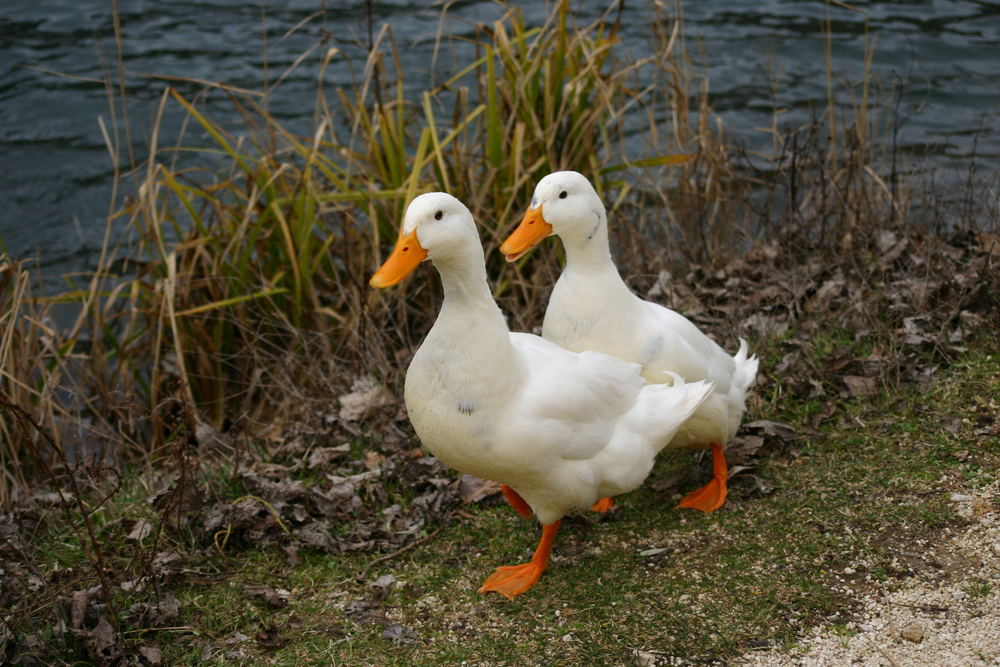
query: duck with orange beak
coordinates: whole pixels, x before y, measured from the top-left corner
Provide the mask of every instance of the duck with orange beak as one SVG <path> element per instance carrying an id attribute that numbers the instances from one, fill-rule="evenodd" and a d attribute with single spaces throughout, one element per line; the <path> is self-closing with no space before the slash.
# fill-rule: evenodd
<path id="1" fill-rule="evenodd" d="M 757 375 L 758 359 L 748 355 L 747 344 L 741 339 L 738 351 L 733 357 L 681 315 L 658 304 L 638 298 L 623 281 L 611 256 L 605 207 L 590 182 L 578 172 L 566 171 L 549 174 L 537 184 L 530 206 L 519 225 L 499 248 L 509 262 L 517 260 L 550 235 L 561 238 L 566 254 L 566 266 L 553 288 L 543 321 L 542 337 L 574 352 L 597 351 L 641 365 L 643 377 L 650 382 L 664 382 L 675 373 L 688 381 L 707 380 L 714 384 L 714 392 L 676 434 L 670 448 L 711 448 L 713 455 L 713 478 L 707 485 L 684 496 L 679 506 L 711 512 L 725 504 L 728 472 L 723 447 L 736 434 L 744 412 L 746 395 Z"/>
<path id="2" fill-rule="evenodd" d="M 483 584 L 479 592 L 496 592 L 511 599 L 532 588 L 546 568 L 561 518 L 572 511 L 609 509 L 611 497 L 637 488 L 652 468 L 655 457 L 713 390 L 710 382 L 686 382 L 673 375 L 671 384 L 651 384 L 642 379 L 639 366 L 595 352 L 573 353 L 535 335 L 510 332 L 488 286 L 483 252 L 472 215 L 460 201 L 442 192 L 419 195 L 407 208 L 397 246 L 369 283 L 375 288 L 396 285 L 427 257 L 439 273 L 445 296 L 437 319 L 412 359 L 406 374 L 404 395 L 408 416 L 424 448 L 456 470 L 502 483 L 506 497 L 523 516 L 534 514 L 542 525 L 542 537 L 529 563 L 498 568 Z"/>

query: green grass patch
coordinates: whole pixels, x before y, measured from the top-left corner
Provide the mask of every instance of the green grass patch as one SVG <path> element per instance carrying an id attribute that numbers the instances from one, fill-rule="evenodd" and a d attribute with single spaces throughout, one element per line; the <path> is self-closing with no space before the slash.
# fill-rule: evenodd
<path id="1" fill-rule="evenodd" d="M 645 487 L 623 498 L 608 521 L 573 520 L 563 523 L 549 571 L 535 588 L 514 602 L 474 592 L 495 566 L 526 561 L 534 547 L 538 530 L 504 505 L 472 506 L 431 541 L 372 568 L 363 583 L 352 578 L 373 556 L 330 556 L 309 554 L 293 568 L 278 551 L 254 551 L 218 564 L 219 580 L 176 588 L 187 629 L 154 634 L 169 664 L 220 664 L 233 659 L 261 664 L 294 665 L 328 661 L 334 664 L 618 664 L 629 661 L 633 648 L 688 661 L 726 660 L 758 645 L 789 645 L 801 631 L 826 620 L 849 635 L 850 599 L 845 591 L 904 580 L 927 563 L 899 558 L 908 541 L 959 521 L 946 500 L 950 492 L 986 483 L 978 471 L 994 469 L 1000 453 L 995 443 L 974 428 L 992 413 L 989 389 L 1000 375 L 1000 355 L 985 343 L 924 385 L 841 402 L 816 435 L 767 453 L 753 472 L 776 489 L 765 496 L 745 477 L 735 476 L 728 506 L 711 516 L 675 509 L 676 500 L 650 488 L 656 481 L 690 469 L 690 456 L 666 452 Z M 289 591 L 288 606 L 278 609 L 251 597 L 245 588 L 264 585 Z M 397 579 L 385 596 L 370 583 L 389 573 Z M 779 417 L 798 427 L 803 412 L 791 405 Z M 969 595 L 989 595 L 989 583 L 970 584 Z M 276 645 L 268 649 L 268 630 L 277 634 Z"/>

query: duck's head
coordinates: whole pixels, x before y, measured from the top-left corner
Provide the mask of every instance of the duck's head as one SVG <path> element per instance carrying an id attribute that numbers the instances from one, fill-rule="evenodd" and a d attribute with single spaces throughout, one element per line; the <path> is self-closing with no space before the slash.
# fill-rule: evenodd
<path id="1" fill-rule="evenodd" d="M 592 236 L 596 229 L 605 223 L 605 207 L 589 180 L 580 173 L 572 171 L 561 171 L 547 175 L 537 184 L 529 207 L 520 224 L 500 247 L 508 262 L 516 260 L 548 236 L 558 234 L 566 243 Z"/>
<path id="2" fill-rule="evenodd" d="M 469 251 L 470 246 L 482 252 L 474 221 L 468 208 L 454 197 L 445 193 L 436 192 L 423 194 L 415 198 L 407 208 L 395 248 L 369 282 L 372 287 L 381 288 L 392 286 L 398 283 L 426 258 L 435 261 L 447 260 L 450 256 Z"/>

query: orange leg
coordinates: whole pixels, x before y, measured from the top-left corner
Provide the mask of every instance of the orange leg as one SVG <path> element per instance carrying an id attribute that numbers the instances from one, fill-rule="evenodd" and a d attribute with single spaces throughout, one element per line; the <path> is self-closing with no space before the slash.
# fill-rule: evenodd
<path id="1" fill-rule="evenodd" d="M 712 444 L 713 466 L 713 479 L 705 486 L 689 493 L 683 498 L 677 507 L 698 509 L 704 512 L 711 512 L 717 510 L 724 504 L 727 494 L 727 468 L 722 445 Z"/>
<path id="2" fill-rule="evenodd" d="M 486 580 L 479 590 L 480 593 L 495 591 L 511 600 L 530 589 L 538 580 L 547 566 L 553 541 L 562 520 L 542 526 L 542 536 L 530 562 L 524 564 L 512 566 L 501 566 L 490 576 Z"/>
<path id="3" fill-rule="evenodd" d="M 598 512 L 603 514 L 611 510 L 614 504 L 613 498 L 609 496 L 599 500 L 591 507 L 591 511 Z"/>
<path id="4" fill-rule="evenodd" d="M 526 502 L 516 491 L 506 484 L 501 484 L 501 490 L 506 500 L 517 513 L 524 518 L 528 519 L 532 518 L 533 513 L 530 507 Z"/>

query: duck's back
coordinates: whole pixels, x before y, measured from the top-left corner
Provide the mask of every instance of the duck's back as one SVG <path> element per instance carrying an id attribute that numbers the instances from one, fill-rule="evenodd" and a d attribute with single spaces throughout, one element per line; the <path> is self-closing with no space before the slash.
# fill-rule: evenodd
<path id="1" fill-rule="evenodd" d="M 667 372 L 677 373 L 687 381 L 708 380 L 715 384 L 715 391 L 691 423 L 682 429 L 674 446 L 702 446 L 711 441 L 727 441 L 735 432 L 743 415 L 747 390 L 756 376 L 757 358 L 747 358 L 746 344 L 742 340 L 739 352 L 733 357 L 683 316 L 658 304 L 645 301 L 634 295 L 615 273 L 588 275 L 565 271 L 555 285 L 545 316 L 542 336 L 568 349 L 576 351 L 593 350 L 642 365 L 642 375 L 647 381 L 656 383 L 668 381 Z"/>

